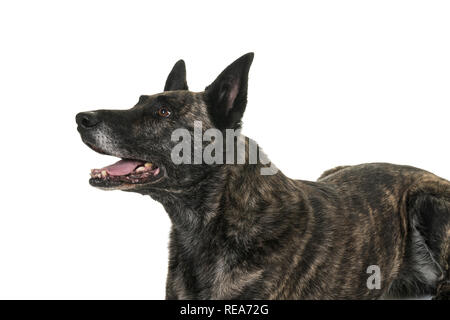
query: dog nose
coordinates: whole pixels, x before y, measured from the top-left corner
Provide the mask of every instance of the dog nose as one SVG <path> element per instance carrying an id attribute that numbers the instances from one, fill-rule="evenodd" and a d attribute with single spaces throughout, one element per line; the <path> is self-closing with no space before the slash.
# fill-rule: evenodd
<path id="1" fill-rule="evenodd" d="M 80 126 L 87 129 L 91 128 L 96 126 L 100 121 L 96 112 L 81 112 L 83 113 L 78 113 L 76 116 L 76 123 Z"/>

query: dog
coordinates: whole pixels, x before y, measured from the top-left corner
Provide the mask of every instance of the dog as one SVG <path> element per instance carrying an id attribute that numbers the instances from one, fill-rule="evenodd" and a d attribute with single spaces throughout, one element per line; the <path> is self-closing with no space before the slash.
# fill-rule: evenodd
<path id="1" fill-rule="evenodd" d="M 169 74 L 162 93 L 141 96 L 135 106 L 127 110 L 98 110 L 76 114 L 76 122 L 83 142 L 97 152 L 118 157 L 120 161 L 112 165 L 91 171 L 90 185 L 107 190 L 120 190 L 148 195 L 163 205 L 171 220 L 166 299 L 380 299 L 429 295 L 436 299 L 448 299 L 450 292 L 449 278 L 450 236 L 450 182 L 418 168 L 384 163 L 375 163 L 338 167 L 327 171 L 315 182 L 289 179 L 279 169 L 264 175 L 262 170 L 273 168 L 262 152 L 251 162 L 252 141 L 240 134 L 241 120 L 247 104 L 248 74 L 254 55 L 250 52 L 232 63 L 202 92 L 192 92 L 188 90 L 184 60 L 177 61 Z M 236 146 L 243 142 L 244 151 L 231 153 L 230 161 L 202 162 L 192 163 L 190 156 L 185 162 L 174 163 L 173 151 L 180 142 L 172 134 L 181 127 L 190 139 L 196 136 L 199 130 L 195 123 L 201 123 L 200 132 L 235 133 L 216 144 L 215 156 L 229 154 L 222 146 Z M 206 150 L 208 143 L 202 140 L 198 146 L 183 150 L 183 155 Z M 239 154 L 244 161 L 236 163 Z"/>

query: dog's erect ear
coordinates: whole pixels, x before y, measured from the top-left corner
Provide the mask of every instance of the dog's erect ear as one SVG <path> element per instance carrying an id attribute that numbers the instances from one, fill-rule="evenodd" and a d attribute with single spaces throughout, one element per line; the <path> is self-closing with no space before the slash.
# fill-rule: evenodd
<path id="1" fill-rule="evenodd" d="M 254 55 L 253 53 L 248 53 L 238 59 L 230 65 L 218 76 L 214 82 L 205 89 L 206 97 L 213 120 L 218 129 L 236 129 L 240 127 L 241 123 L 241 119 L 245 110 L 247 102 L 248 76 L 249 71 Z"/>
<path id="2" fill-rule="evenodd" d="M 182 60 L 178 60 L 180 61 L 177 61 L 169 74 L 165 84 L 164 91 L 187 90 L 188 90 L 188 87 L 186 79 L 186 71 L 185 62 Z"/>

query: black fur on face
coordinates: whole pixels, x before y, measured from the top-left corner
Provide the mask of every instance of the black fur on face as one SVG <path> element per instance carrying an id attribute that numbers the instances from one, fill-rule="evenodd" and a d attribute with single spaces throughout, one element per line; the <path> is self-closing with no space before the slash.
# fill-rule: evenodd
<path id="1" fill-rule="evenodd" d="M 79 132 L 84 142 L 95 151 L 125 159 L 137 160 L 154 164 L 160 169 L 160 173 L 155 177 L 149 180 L 130 181 L 132 179 L 103 179 L 91 178 L 90 183 L 94 186 L 106 189 L 118 189 L 143 193 L 160 189 L 178 189 L 194 184 L 208 175 L 215 169 L 215 165 L 198 164 L 194 165 L 188 164 L 175 165 L 171 158 L 171 151 L 178 142 L 171 140 L 172 133 L 177 129 L 186 128 L 190 133 L 193 142 L 194 121 L 201 121 L 203 131 L 212 128 L 224 129 L 229 128 L 238 128 L 246 106 L 248 73 L 253 57 L 253 53 L 249 53 L 240 58 L 226 68 L 210 86 L 203 92 L 196 93 L 189 91 L 186 79 L 186 70 L 184 61 L 180 60 L 175 64 L 166 81 L 163 92 L 155 95 L 142 95 L 135 106 L 127 110 L 99 110 L 79 113 L 76 117 Z"/>

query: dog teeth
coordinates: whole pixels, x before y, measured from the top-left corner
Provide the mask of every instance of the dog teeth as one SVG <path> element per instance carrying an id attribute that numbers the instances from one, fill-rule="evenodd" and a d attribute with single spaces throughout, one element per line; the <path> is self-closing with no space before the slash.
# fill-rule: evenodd
<path id="1" fill-rule="evenodd" d="M 152 163 L 146 162 L 148 163 L 145 163 L 144 167 L 145 165 L 145 168 L 151 168 L 152 167 Z"/>
<path id="2" fill-rule="evenodd" d="M 108 174 L 106 170 L 99 171 L 98 169 L 92 169 L 90 175 L 93 178 L 98 178 L 96 179 L 105 178 L 109 175 Z"/>
<path id="3" fill-rule="evenodd" d="M 139 167 L 134 171 L 138 173 L 143 172 L 147 169 L 146 168 L 142 166 Z"/>

